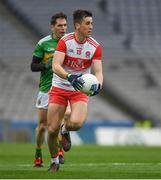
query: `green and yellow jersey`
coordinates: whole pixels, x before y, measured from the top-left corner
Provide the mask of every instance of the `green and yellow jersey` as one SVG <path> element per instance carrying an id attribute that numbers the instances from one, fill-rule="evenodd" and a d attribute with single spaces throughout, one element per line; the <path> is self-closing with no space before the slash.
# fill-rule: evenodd
<path id="1" fill-rule="evenodd" d="M 37 44 L 34 50 L 33 55 L 34 56 L 41 58 L 42 58 L 41 63 L 45 65 L 47 68 L 41 72 L 40 76 L 39 91 L 46 92 L 48 92 L 52 84 L 52 80 L 53 74 L 52 67 L 51 63 L 52 64 L 53 55 L 55 51 L 58 42 L 59 41 L 55 39 L 54 40 L 53 35 L 48 35 L 40 40 Z"/>

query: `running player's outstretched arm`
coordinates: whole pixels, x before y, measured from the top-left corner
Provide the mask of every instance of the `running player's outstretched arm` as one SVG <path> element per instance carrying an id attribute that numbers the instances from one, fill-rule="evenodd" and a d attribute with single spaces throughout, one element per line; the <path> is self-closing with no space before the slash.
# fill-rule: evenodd
<path id="1" fill-rule="evenodd" d="M 64 61 L 65 55 L 65 53 L 57 51 L 55 51 L 53 58 L 52 68 L 54 73 L 56 74 L 60 77 L 64 79 L 68 79 L 67 78 L 68 73 L 66 72 L 62 66 Z"/>

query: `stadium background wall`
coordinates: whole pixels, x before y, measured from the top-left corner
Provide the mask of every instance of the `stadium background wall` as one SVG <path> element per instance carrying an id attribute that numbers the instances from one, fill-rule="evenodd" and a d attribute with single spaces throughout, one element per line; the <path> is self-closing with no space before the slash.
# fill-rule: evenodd
<path id="1" fill-rule="evenodd" d="M 62 11 L 62 4 L 66 8 L 64 12 L 68 15 L 69 31 L 73 31 L 72 12 L 78 7 L 83 9 L 87 7 L 93 12 L 94 17 L 94 31 L 93 36 L 103 45 L 103 64 L 105 80 L 103 91 L 99 96 L 92 98 L 89 107 L 89 115 L 87 121 L 83 129 L 79 131 L 77 135 L 81 138 L 80 142 L 91 143 L 98 142 L 98 136 L 102 136 L 98 128 L 112 128 L 117 124 L 119 128 L 123 128 L 128 122 L 131 126 L 131 137 L 137 133 L 141 134 L 141 131 L 135 131 L 136 127 L 146 128 L 145 132 L 154 134 L 156 140 L 159 136 L 157 128 L 161 128 L 161 66 L 161 23 L 160 19 L 161 5 L 161 1 L 155 0 L 124 0 L 120 1 L 116 0 L 94 0 L 90 1 L 72 0 L 63 0 L 59 2 L 55 0 L 36 0 L 32 1 L 18 0 L 2 0 L 0 3 L 0 38 L 2 43 L 0 43 L 0 134 L 0 142 L 6 142 L 19 141 L 30 142 L 34 141 L 33 137 L 35 125 L 37 121 L 37 115 L 34 106 L 38 88 L 39 74 L 33 74 L 30 70 L 30 65 L 32 57 L 32 52 L 35 45 L 40 38 L 50 33 L 49 20 L 54 11 Z M 102 139 L 112 138 L 115 131 L 112 132 L 108 129 Z M 126 132 L 129 136 L 129 131 L 123 131 Z M 78 136 L 73 135 L 78 140 Z M 143 137 L 148 135 L 142 134 Z M 122 133 L 121 137 L 124 137 Z"/>

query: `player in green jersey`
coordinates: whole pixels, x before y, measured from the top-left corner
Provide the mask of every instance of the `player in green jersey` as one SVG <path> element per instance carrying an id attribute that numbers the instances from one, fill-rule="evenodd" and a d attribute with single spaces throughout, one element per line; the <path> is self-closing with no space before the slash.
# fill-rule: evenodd
<path id="1" fill-rule="evenodd" d="M 31 70 L 34 72 L 41 72 L 40 76 L 39 91 L 37 99 L 36 106 L 38 110 L 38 117 L 39 121 L 36 130 L 36 149 L 34 161 L 34 165 L 37 167 L 41 167 L 43 163 L 42 154 L 42 145 L 44 141 L 44 137 L 45 131 L 47 125 L 47 121 L 48 99 L 48 92 L 52 84 L 52 78 L 53 74 L 52 67 L 52 63 L 53 55 L 55 51 L 55 49 L 60 38 L 66 33 L 67 27 L 67 17 L 64 13 L 60 12 L 52 16 L 51 21 L 51 34 L 41 39 L 37 44 L 35 48 L 33 53 L 33 57 L 31 65 Z M 62 164 L 64 163 L 64 152 L 62 148 L 60 146 L 59 155 L 59 159 Z M 64 117 L 64 119 L 67 119 L 70 115 L 70 108 L 68 108 Z"/>

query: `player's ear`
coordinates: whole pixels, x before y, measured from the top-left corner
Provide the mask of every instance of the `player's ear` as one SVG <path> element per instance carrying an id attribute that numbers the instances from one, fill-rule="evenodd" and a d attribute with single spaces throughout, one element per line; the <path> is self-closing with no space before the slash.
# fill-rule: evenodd
<path id="1" fill-rule="evenodd" d="M 77 23 L 76 21 L 75 25 L 75 29 L 79 29 L 80 27 L 80 23 Z"/>
<path id="2" fill-rule="evenodd" d="M 50 26 L 52 33 L 54 30 L 54 25 L 51 24 Z"/>

